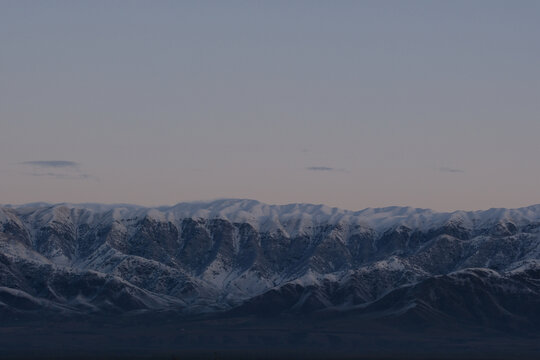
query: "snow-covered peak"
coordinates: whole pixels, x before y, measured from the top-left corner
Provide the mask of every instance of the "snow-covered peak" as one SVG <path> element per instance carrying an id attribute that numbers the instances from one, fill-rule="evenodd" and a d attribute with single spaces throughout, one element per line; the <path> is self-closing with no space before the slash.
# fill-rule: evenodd
<path id="1" fill-rule="evenodd" d="M 540 205 L 536 205 L 517 209 L 494 209 L 475 211 L 436 212 L 429 209 L 406 207 L 367 208 L 359 211 L 352 211 L 324 205 L 304 204 L 270 205 L 253 200 L 237 199 L 226 199 L 207 202 L 181 203 L 171 207 L 163 207 L 158 210 L 168 213 L 172 212 L 175 218 L 220 218 L 235 222 L 246 222 L 263 231 L 270 231 L 279 229 L 288 233 L 306 231 L 311 227 L 319 225 L 344 223 L 351 227 L 360 227 L 371 228 L 377 231 L 382 231 L 398 226 L 405 226 L 412 229 L 426 230 L 445 225 L 456 225 L 469 229 L 487 227 L 500 222 L 512 222 L 516 225 L 540 221 Z"/>
<path id="2" fill-rule="evenodd" d="M 510 222 L 516 225 L 540 222 L 540 204 L 517 209 L 492 209 L 481 211 L 436 212 L 432 210 L 409 207 L 366 208 L 357 212 L 319 204 L 300 204 L 270 205 L 255 200 L 241 199 L 221 199 L 207 202 L 192 202 L 180 203 L 174 206 L 150 208 L 133 205 L 120 204 L 116 205 L 100 204 L 33 204 L 8 207 L 22 214 L 38 214 L 46 222 L 56 218 L 66 218 L 79 219 L 86 221 L 106 218 L 112 221 L 147 217 L 159 221 L 180 221 L 186 218 L 221 219 L 239 223 L 248 223 L 258 230 L 271 232 L 280 231 L 288 235 L 309 234 L 314 227 L 330 224 L 343 224 L 353 230 L 369 228 L 379 232 L 399 226 L 405 226 L 411 229 L 427 230 L 446 225 L 453 225 L 468 229 L 483 228 L 498 223 Z"/>
<path id="3" fill-rule="evenodd" d="M 11 217 L 7 209 L 0 207 L 0 224 L 5 223 L 9 221 Z"/>

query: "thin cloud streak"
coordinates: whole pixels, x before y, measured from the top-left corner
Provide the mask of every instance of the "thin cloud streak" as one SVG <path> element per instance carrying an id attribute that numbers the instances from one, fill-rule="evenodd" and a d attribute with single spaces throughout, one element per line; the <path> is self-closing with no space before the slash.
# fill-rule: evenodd
<path id="1" fill-rule="evenodd" d="M 342 169 L 324 166 L 312 166 L 304 168 L 307 169 L 305 170 L 320 172 L 347 172 L 347 170 L 346 169 Z"/>
<path id="2" fill-rule="evenodd" d="M 466 171 L 459 169 L 446 167 L 442 167 L 438 170 L 442 172 L 453 173 L 463 173 Z"/>
<path id="3" fill-rule="evenodd" d="M 17 164 L 29 167 L 31 167 L 31 172 L 22 173 L 28 176 L 39 177 L 44 177 L 67 180 L 85 180 L 87 179 L 99 181 L 97 177 L 87 173 L 83 173 L 80 168 L 80 163 L 72 161 L 58 160 L 49 160 L 45 161 L 30 161 L 20 162 Z"/>
<path id="4" fill-rule="evenodd" d="M 322 166 L 311 166 L 313 167 L 308 167 L 305 169 L 312 171 L 334 171 L 334 168 Z"/>
<path id="5" fill-rule="evenodd" d="M 92 175 L 84 173 L 82 174 L 77 174 L 55 173 L 50 172 L 44 173 L 38 173 L 35 172 L 31 173 L 26 173 L 26 175 L 28 175 L 38 177 L 51 177 L 57 179 L 78 180 L 82 180 L 89 179 L 98 180 L 98 178 Z"/>
<path id="6" fill-rule="evenodd" d="M 57 160 L 50 160 L 46 161 L 29 161 L 21 162 L 18 164 L 25 165 L 42 167 L 51 168 L 77 168 L 81 165 L 79 163 L 71 161 Z"/>

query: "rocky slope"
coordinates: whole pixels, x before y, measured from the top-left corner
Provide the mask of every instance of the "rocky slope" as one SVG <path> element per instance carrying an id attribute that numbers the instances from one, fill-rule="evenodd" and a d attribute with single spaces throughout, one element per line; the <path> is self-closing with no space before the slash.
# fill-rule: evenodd
<path id="1" fill-rule="evenodd" d="M 83 314 L 132 314 L 168 310 L 184 314 L 212 313 L 273 315 L 280 314 L 319 314 L 323 316 L 341 316 L 345 313 L 366 318 L 397 318 L 412 324 L 455 321 L 511 329 L 538 329 L 540 314 L 540 205 L 517 209 L 491 209 L 486 211 L 438 213 L 425 209 L 394 207 L 353 212 L 319 205 L 297 204 L 274 206 L 251 200 L 220 200 L 208 203 L 184 203 L 172 207 L 148 208 L 129 205 L 71 204 L 35 204 L 0 207 L 0 315 L 18 318 L 52 314 L 65 317 Z"/>

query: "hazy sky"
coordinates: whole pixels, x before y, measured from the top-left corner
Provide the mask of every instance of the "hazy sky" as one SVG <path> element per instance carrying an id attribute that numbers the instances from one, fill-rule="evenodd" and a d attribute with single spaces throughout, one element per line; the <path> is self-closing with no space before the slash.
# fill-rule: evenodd
<path id="1" fill-rule="evenodd" d="M 353 209 L 394 205 L 405 205 L 443 210 L 517 207 L 540 203 L 540 1 L 206 1 L 4 1 L 0 1 L 0 203 L 53 202 L 125 202 L 152 206 L 225 197 L 251 198 L 270 203 L 311 202 Z"/>

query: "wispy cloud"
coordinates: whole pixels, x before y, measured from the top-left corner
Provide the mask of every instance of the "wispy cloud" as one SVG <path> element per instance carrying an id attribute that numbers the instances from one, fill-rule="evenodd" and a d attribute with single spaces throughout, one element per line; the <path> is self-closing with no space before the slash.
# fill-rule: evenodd
<path id="1" fill-rule="evenodd" d="M 312 167 L 308 167 L 305 169 L 312 171 L 334 171 L 335 169 L 330 167 L 322 166 L 310 166 Z"/>
<path id="2" fill-rule="evenodd" d="M 465 171 L 460 169 L 445 167 L 441 167 L 440 166 L 439 171 L 443 172 L 452 173 L 464 173 Z"/>
<path id="3" fill-rule="evenodd" d="M 83 173 L 80 168 L 81 164 L 77 162 L 61 160 L 41 160 L 37 161 L 28 161 L 17 163 L 31 169 L 31 172 L 26 172 L 23 174 L 38 177 L 48 177 L 57 179 L 74 180 L 82 180 L 89 179 L 98 180 L 97 177 L 87 173 Z"/>
<path id="4" fill-rule="evenodd" d="M 29 161 L 21 162 L 18 164 L 25 165 L 34 166 L 46 168 L 78 168 L 80 164 L 76 162 L 71 161 L 57 160 L 51 160 L 47 161 Z"/>
<path id="5" fill-rule="evenodd" d="M 71 174 L 61 173 L 47 172 L 41 173 L 37 172 L 34 172 L 30 173 L 26 173 L 27 175 L 39 177 L 52 177 L 58 179 L 70 179 L 74 180 L 87 179 L 96 179 L 97 181 L 97 178 L 89 174 L 82 173 L 80 174 Z"/>
<path id="6" fill-rule="evenodd" d="M 324 166 L 309 166 L 311 167 L 306 167 L 305 169 L 310 171 L 325 172 L 347 172 L 347 170 L 346 169 L 336 168 Z"/>

